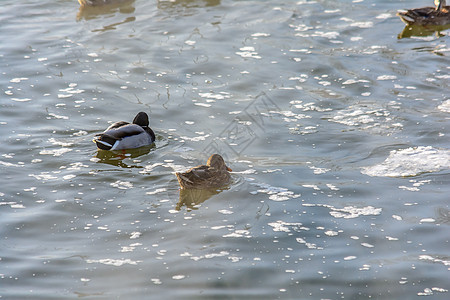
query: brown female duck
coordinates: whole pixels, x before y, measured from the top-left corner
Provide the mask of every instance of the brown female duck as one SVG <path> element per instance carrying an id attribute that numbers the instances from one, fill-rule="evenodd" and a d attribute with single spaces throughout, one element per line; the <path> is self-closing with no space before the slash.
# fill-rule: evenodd
<path id="1" fill-rule="evenodd" d="M 397 14 L 405 24 L 409 25 L 423 25 L 421 26 L 434 25 L 440 26 L 450 24 L 450 6 L 446 6 L 446 0 L 434 0 L 436 7 L 427 7 L 412 9 L 406 11 L 398 12 Z"/>
<path id="2" fill-rule="evenodd" d="M 177 178 L 180 185 L 182 189 L 203 189 L 218 188 L 223 187 L 229 184 L 231 180 L 231 176 L 229 171 L 233 171 L 228 167 L 227 167 L 222 157 L 218 154 L 214 154 L 209 157 L 206 165 L 201 165 L 190 169 L 186 172 L 182 173 L 176 173 Z"/>

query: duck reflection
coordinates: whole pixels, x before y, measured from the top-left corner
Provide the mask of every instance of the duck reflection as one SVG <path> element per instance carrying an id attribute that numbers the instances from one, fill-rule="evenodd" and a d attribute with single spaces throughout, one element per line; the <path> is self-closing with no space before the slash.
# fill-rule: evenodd
<path id="1" fill-rule="evenodd" d="M 102 163 L 120 167 L 125 168 L 144 168 L 141 166 L 128 164 L 122 161 L 127 158 L 136 158 L 140 156 L 148 154 L 154 146 L 154 145 L 133 149 L 122 150 L 112 151 L 102 150 L 98 150 L 98 151 L 95 157 L 99 159 L 98 163 Z"/>
<path id="2" fill-rule="evenodd" d="M 219 5 L 221 1 L 219 0 L 158 0 L 158 4 L 157 5 L 158 9 L 162 9 L 163 10 L 168 9 L 172 9 L 180 7 L 192 8 L 203 7 L 210 7 Z"/>
<path id="3" fill-rule="evenodd" d="M 83 19 L 88 20 L 96 18 L 100 15 L 108 14 L 112 14 L 118 12 L 124 14 L 129 14 L 134 12 L 135 10 L 134 4 L 135 0 L 79 0 L 80 6 L 79 10 L 77 14 L 77 21 Z M 135 17 L 129 17 L 122 22 L 110 25 L 111 26 L 117 25 L 135 20 Z"/>
<path id="4" fill-rule="evenodd" d="M 398 39 L 416 37 L 425 37 L 429 36 L 436 35 L 436 37 L 441 37 L 446 35 L 441 33 L 441 31 L 444 31 L 450 29 L 450 24 L 444 25 L 428 25 L 426 26 L 414 24 L 412 25 L 406 25 L 402 32 L 398 35 Z"/>
<path id="5" fill-rule="evenodd" d="M 198 209 L 198 205 L 204 202 L 213 196 L 218 194 L 223 190 L 213 189 L 180 189 L 179 200 L 176 206 L 176 210 L 180 211 L 184 205 L 188 211 Z"/>

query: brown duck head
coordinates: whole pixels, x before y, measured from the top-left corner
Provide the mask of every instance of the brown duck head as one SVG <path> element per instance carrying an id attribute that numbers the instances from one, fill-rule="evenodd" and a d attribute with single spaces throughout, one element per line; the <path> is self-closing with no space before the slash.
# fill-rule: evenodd
<path id="1" fill-rule="evenodd" d="M 222 157 L 218 154 L 214 154 L 210 156 L 206 164 L 208 166 L 218 170 L 223 170 L 232 171 L 231 168 L 227 167 Z"/>

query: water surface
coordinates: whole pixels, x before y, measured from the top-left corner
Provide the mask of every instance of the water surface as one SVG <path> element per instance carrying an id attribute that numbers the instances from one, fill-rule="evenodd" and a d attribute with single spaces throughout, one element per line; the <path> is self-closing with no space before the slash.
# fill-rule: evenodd
<path id="1" fill-rule="evenodd" d="M 449 31 L 399 39 L 404 26 L 394 14 L 400 9 L 424 6 L 423 1 L 242 1 L 221 0 L 131 1 L 101 8 L 81 9 L 76 1 L 3 1 L 1 7 L 0 84 L 2 91 L 0 117 L 0 226 L 0 297 L 6 299 L 365 299 L 410 299 L 426 296 L 439 300 L 449 298 L 450 150 L 449 133 Z M 91 138 L 116 120 L 131 121 L 138 111 L 147 111 L 158 140 L 153 147 L 115 153 L 98 152 Z M 205 162 L 209 154 L 221 153 L 233 171 L 234 185 L 217 193 L 180 194 L 174 173 Z"/>

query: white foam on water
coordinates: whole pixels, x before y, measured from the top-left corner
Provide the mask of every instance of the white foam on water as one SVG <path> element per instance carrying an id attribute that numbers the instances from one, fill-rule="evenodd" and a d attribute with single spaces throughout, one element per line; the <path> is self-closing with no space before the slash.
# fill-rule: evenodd
<path id="1" fill-rule="evenodd" d="M 367 21 L 369 22 L 354 22 L 350 24 L 351 27 L 368 28 L 374 27 L 373 26 L 373 22 Z"/>
<path id="2" fill-rule="evenodd" d="M 146 192 L 146 195 L 152 195 L 157 194 L 162 192 L 166 192 L 168 190 L 165 188 L 159 188 L 152 191 L 148 192 Z"/>
<path id="3" fill-rule="evenodd" d="M 93 259 L 89 259 L 85 262 L 89 264 L 96 263 L 98 263 L 107 265 L 120 266 L 127 264 L 134 265 L 138 265 L 136 264 L 142 261 L 135 261 L 128 259 L 99 259 L 97 260 Z"/>
<path id="4" fill-rule="evenodd" d="M 210 259 L 218 257 L 224 257 L 229 255 L 230 253 L 227 251 L 221 251 L 218 253 L 211 253 L 199 256 L 186 255 L 186 256 L 190 256 L 190 260 L 191 259 L 195 261 L 198 261 L 204 259 Z"/>
<path id="5" fill-rule="evenodd" d="M 218 100 L 221 100 L 230 98 L 231 96 L 230 94 L 226 92 L 222 92 L 218 93 L 206 92 L 208 93 L 199 93 L 199 96 L 203 98 Z"/>
<path id="6" fill-rule="evenodd" d="M 360 216 L 371 216 L 380 215 L 382 211 L 382 208 L 376 208 L 371 206 L 363 207 L 362 208 L 358 207 L 348 206 L 340 209 L 330 206 L 328 207 L 333 211 L 330 211 L 330 215 L 331 215 L 336 218 L 343 218 L 347 219 L 352 218 L 356 218 Z"/>
<path id="7" fill-rule="evenodd" d="M 300 226 L 303 224 L 299 223 L 286 222 L 279 220 L 277 221 L 268 223 L 268 225 L 272 227 L 273 231 L 278 232 L 291 232 L 291 230 L 289 226 Z"/>
<path id="8" fill-rule="evenodd" d="M 61 148 L 59 149 L 49 150 L 45 149 L 40 151 L 39 154 L 44 155 L 60 156 L 68 152 L 72 151 L 72 149 L 65 148 Z"/>
<path id="9" fill-rule="evenodd" d="M 30 78 L 23 77 L 21 78 L 14 78 L 9 81 L 12 83 L 21 83 L 19 82 L 27 80 Z"/>
<path id="10" fill-rule="evenodd" d="M 257 32 L 259 33 L 255 33 L 250 36 L 254 37 L 268 37 L 271 35 L 268 33 L 261 33 Z"/>
<path id="11" fill-rule="evenodd" d="M 54 139 L 56 138 L 51 138 L 48 140 L 51 144 L 56 145 L 58 145 L 64 147 L 69 147 L 73 145 L 74 144 L 70 142 L 66 142 L 58 140 Z"/>
<path id="12" fill-rule="evenodd" d="M 412 147 L 404 149 L 391 151 L 389 155 L 384 162 L 376 165 L 362 168 L 361 172 L 366 175 L 372 176 L 389 177 L 396 177 L 415 176 L 423 173 L 436 172 L 446 169 L 450 169 L 450 150 L 442 149 L 437 149 L 430 146 L 421 146 L 417 147 Z"/>
<path id="13" fill-rule="evenodd" d="M 391 115 L 390 111 L 376 103 L 370 103 L 368 102 L 350 106 L 346 109 L 338 111 L 332 117 L 328 119 L 329 121 L 345 125 L 351 127 L 355 127 L 360 130 L 370 132 L 370 133 L 386 135 L 402 129 L 403 125 L 397 121 L 396 117 Z"/>
<path id="14" fill-rule="evenodd" d="M 236 52 L 236 54 L 244 58 L 248 58 L 261 59 L 261 55 L 260 57 L 257 52 L 256 52 L 254 47 L 248 46 L 247 47 L 243 47 L 239 49 L 242 51 Z"/>
<path id="15" fill-rule="evenodd" d="M 66 120 L 70 118 L 68 116 L 58 115 L 54 113 L 49 113 L 49 116 L 53 117 L 57 119 L 62 119 Z"/>
<path id="16" fill-rule="evenodd" d="M 110 183 L 110 185 L 119 189 L 126 189 L 133 188 L 133 184 L 131 182 L 127 181 L 123 181 L 117 180 L 116 182 Z"/>
<path id="17" fill-rule="evenodd" d="M 442 104 L 438 106 L 438 108 L 440 111 L 450 113 L 450 100 L 447 100 L 442 103 Z"/>
<path id="18" fill-rule="evenodd" d="M 383 81 L 384 80 L 392 80 L 397 79 L 397 76 L 393 75 L 379 75 L 377 78 L 377 80 Z"/>
<path id="19" fill-rule="evenodd" d="M 256 193 L 264 193 L 269 195 L 269 199 L 273 201 L 286 201 L 290 199 L 294 199 L 299 197 L 301 196 L 300 194 L 296 194 L 292 191 L 288 190 L 287 188 L 271 186 L 271 185 L 264 183 L 252 183 L 250 184 L 255 185 L 261 188 L 256 191 Z"/>
<path id="20" fill-rule="evenodd" d="M 227 234 L 226 234 L 221 237 L 233 237 L 237 238 L 238 237 L 242 237 L 251 238 L 250 232 L 247 230 L 235 230 L 234 232 Z"/>

